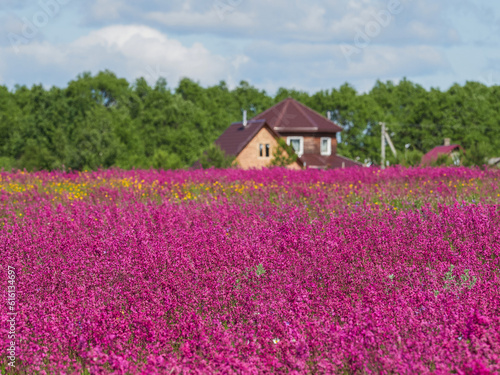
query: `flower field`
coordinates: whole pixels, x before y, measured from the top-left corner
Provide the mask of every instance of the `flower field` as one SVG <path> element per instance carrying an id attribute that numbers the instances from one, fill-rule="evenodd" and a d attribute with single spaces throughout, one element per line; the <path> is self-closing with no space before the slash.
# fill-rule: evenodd
<path id="1" fill-rule="evenodd" d="M 0 212 L 1 286 L 7 292 L 9 266 L 15 269 L 16 297 L 16 368 L 7 365 L 7 304 L 2 301 L 0 370 L 4 373 L 49 374 L 171 374 L 259 374 L 263 373 L 314 374 L 404 374 L 417 373 L 500 374 L 500 171 L 459 168 L 409 169 L 391 168 L 384 171 L 366 168 L 329 171 L 293 171 L 274 169 L 260 171 L 218 170 L 192 171 L 131 171 L 111 170 L 81 173 L 0 173 Z"/>

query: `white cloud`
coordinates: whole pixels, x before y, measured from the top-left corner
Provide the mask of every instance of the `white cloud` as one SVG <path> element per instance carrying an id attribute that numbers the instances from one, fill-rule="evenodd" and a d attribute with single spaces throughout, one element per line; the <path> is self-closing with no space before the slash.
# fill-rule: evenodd
<path id="1" fill-rule="evenodd" d="M 390 80 L 406 77 L 417 78 L 446 73 L 451 70 L 450 64 L 445 54 L 439 49 L 427 45 L 400 47 L 374 45 L 363 49 L 359 56 L 351 61 L 347 61 L 340 46 L 336 44 L 324 44 L 292 43 L 279 45 L 268 42 L 254 43 L 246 52 L 250 59 L 243 73 L 258 78 L 251 81 L 256 85 L 272 92 L 281 87 L 294 88 L 302 90 L 311 91 L 335 87 L 348 82 L 363 91 L 370 89 L 377 79 Z M 268 57 L 265 61 L 258 60 L 261 55 Z"/>
<path id="2" fill-rule="evenodd" d="M 243 64 L 247 61 L 247 57 L 240 55 L 225 57 L 213 54 L 200 43 L 195 43 L 190 46 L 185 46 L 177 40 L 168 37 L 159 31 L 146 26 L 132 25 L 116 25 L 93 31 L 69 44 L 65 45 L 54 45 L 47 42 L 40 43 L 36 42 L 20 47 L 17 56 L 11 48 L 2 48 L 0 53 L 10 57 L 12 61 L 18 60 L 26 64 L 29 60 L 29 65 L 34 69 L 41 71 L 51 71 L 58 70 L 69 73 L 69 80 L 84 71 L 95 71 L 109 69 L 131 80 L 141 76 L 148 78 L 157 78 L 150 71 L 155 71 L 163 73 L 171 84 L 176 84 L 179 79 L 185 76 L 198 80 L 203 84 L 214 84 L 220 80 L 228 77 Z M 9 70 L 4 67 L 4 76 Z M 13 64 L 8 65 L 13 68 Z"/>
<path id="3" fill-rule="evenodd" d="M 206 12 L 202 13 L 185 10 L 170 12 L 151 12 L 146 14 L 145 18 L 151 21 L 155 21 L 164 26 L 186 30 L 187 29 L 214 29 L 219 30 L 231 28 L 236 28 L 241 31 L 247 29 L 251 30 L 251 28 L 257 26 L 253 21 L 253 15 L 243 13 L 234 8 L 224 8 L 220 9 L 215 7 Z"/>
<path id="4" fill-rule="evenodd" d="M 289 43 L 277 43 L 273 41 L 255 41 L 242 53 L 224 57 L 213 53 L 198 42 L 188 46 L 151 27 L 136 25 L 116 25 L 93 31 L 67 45 L 55 45 L 48 42 L 37 42 L 21 47 L 18 55 L 14 54 L 12 49 L 0 49 L 0 54 L 10 56 L 9 65 L 0 66 L 0 76 L 31 77 L 31 83 L 43 75 L 46 81 L 54 76 L 64 76 L 67 81 L 49 83 L 64 84 L 81 72 L 109 69 L 131 81 L 143 75 L 152 84 L 160 76 L 164 76 L 171 86 L 175 86 L 180 78 L 185 76 L 199 81 L 205 85 L 215 84 L 224 78 L 231 88 L 242 79 L 249 80 L 253 84 L 273 92 L 281 86 L 311 91 L 339 85 L 348 81 L 363 90 L 367 89 L 366 82 L 374 83 L 377 78 L 384 80 L 406 76 L 415 77 L 436 74 L 450 68 L 447 59 L 439 49 L 428 45 L 399 47 L 395 46 L 371 45 L 363 49 L 350 62 L 346 59 L 339 44 L 295 42 Z"/>
<path id="5" fill-rule="evenodd" d="M 118 10 L 123 20 L 143 24 L 149 22 L 170 32 L 194 34 L 210 34 L 225 38 L 240 37 L 280 41 L 306 41 L 340 43 L 352 40 L 358 28 L 363 29 L 369 22 L 376 21 L 378 14 L 389 11 L 394 0 L 275 0 L 271 2 L 267 0 L 211 0 L 207 1 L 195 0 L 185 1 L 175 0 L 161 3 L 156 0 L 145 0 L 135 3 L 116 0 L 94 0 L 93 6 L 85 10 L 92 21 L 115 22 Z M 393 13 L 390 23 L 377 38 L 376 42 L 382 44 L 420 44 L 445 45 L 459 42 L 457 31 L 447 15 L 451 9 L 464 9 L 470 7 L 471 0 L 462 0 L 458 5 L 456 1 L 446 0 L 438 2 L 434 0 L 401 0 L 400 12 Z M 100 13 L 95 10 L 100 8 Z"/>
<path id="6" fill-rule="evenodd" d="M 120 16 L 123 11 L 129 9 L 123 1 L 117 0 L 95 0 L 90 9 L 91 14 L 94 19 L 101 20 L 105 19 L 108 20 L 117 20 Z"/>
<path id="7" fill-rule="evenodd" d="M 477 78 L 488 66 L 489 59 L 499 59 L 495 47 L 499 44 L 498 29 L 500 23 L 494 13 L 500 7 L 491 0 L 481 0 L 482 6 L 475 0 L 402 0 L 402 9 L 369 40 L 368 46 L 347 61 L 340 46 L 348 44 L 357 48 L 355 41 L 357 34 L 375 21 L 381 23 L 380 13 L 388 10 L 389 0 L 174 0 L 167 1 L 150 0 L 90 0 L 83 2 L 73 1 L 74 9 L 81 9 L 72 20 L 70 12 L 61 12 L 48 27 L 14 54 L 12 48 L 0 48 L 0 74 L 9 84 L 42 82 L 63 85 L 81 72 L 108 69 L 130 80 L 142 75 L 148 77 L 165 76 L 172 87 L 180 77 L 187 76 L 207 85 L 225 79 L 230 86 L 242 79 L 271 91 L 281 86 L 312 90 L 337 86 L 347 81 L 364 90 L 378 78 L 384 80 L 405 77 L 421 82 L 450 82 Z M 20 33 L 20 18 L 11 18 L 8 11 L 0 14 L 0 34 L 9 31 Z M 57 32 L 48 33 L 50 27 L 66 34 L 69 21 L 77 25 L 72 36 L 56 40 Z M 12 15 L 21 8 L 22 0 L 3 0 L 11 3 Z M 471 49 L 472 42 L 488 44 L 489 48 Z M 64 45 L 54 40 L 72 41 Z M 456 50 L 455 56 L 448 53 Z"/>

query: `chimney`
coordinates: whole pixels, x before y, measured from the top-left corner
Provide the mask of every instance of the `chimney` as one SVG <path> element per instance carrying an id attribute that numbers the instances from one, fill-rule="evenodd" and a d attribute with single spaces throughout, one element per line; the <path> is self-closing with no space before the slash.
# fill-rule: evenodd
<path id="1" fill-rule="evenodd" d="M 244 127 L 246 127 L 248 122 L 247 119 L 247 111 L 245 110 L 243 110 L 243 122 L 242 122 Z"/>
<path id="2" fill-rule="evenodd" d="M 444 146 L 450 146 L 451 142 L 450 138 L 444 138 Z"/>
<path id="3" fill-rule="evenodd" d="M 331 111 L 327 111 L 327 116 L 328 120 L 330 120 L 331 122 L 332 118 L 332 112 Z"/>

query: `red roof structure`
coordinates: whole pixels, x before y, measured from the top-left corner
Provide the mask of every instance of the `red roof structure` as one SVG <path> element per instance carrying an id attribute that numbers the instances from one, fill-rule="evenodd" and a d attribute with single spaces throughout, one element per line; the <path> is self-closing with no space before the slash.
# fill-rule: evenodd
<path id="1" fill-rule="evenodd" d="M 462 146 L 455 144 L 451 144 L 453 145 L 446 145 L 438 146 L 434 148 L 427 153 L 422 157 L 422 164 L 429 164 L 437 160 L 440 155 L 451 155 L 451 153 L 457 150 L 460 150 L 465 151 Z"/>
<path id="2" fill-rule="evenodd" d="M 253 120 L 265 120 L 274 131 L 278 132 L 316 133 L 320 132 L 325 133 L 334 133 L 342 131 L 342 127 L 313 110 L 292 98 L 287 98 L 277 104 L 254 117 Z"/>

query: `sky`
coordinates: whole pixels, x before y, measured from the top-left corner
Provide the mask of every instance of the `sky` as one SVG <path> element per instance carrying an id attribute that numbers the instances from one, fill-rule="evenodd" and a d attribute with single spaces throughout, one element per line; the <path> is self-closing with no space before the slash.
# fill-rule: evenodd
<path id="1" fill-rule="evenodd" d="M 333 89 L 348 83 L 361 92 L 368 92 L 378 80 L 396 82 L 406 78 L 427 88 L 447 89 L 455 83 L 463 84 L 467 81 L 479 81 L 489 86 L 500 84 L 500 2 L 496 0 L 219 0 L 147 0 L 135 1 L 113 0 L 0 0 L 0 84 L 12 89 L 16 84 L 30 86 L 38 84 L 63 87 L 83 72 L 95 73 L 107 69 L 131 81 L 144 76 L 152 85 L 160 77 L 165 77 L 170 87 L 175 87 L 181 78 L 188 77 L 204 86 L 214 85 L 224 80 L 231 89 L 244 80 L 272 95 L 281 87 L 310 92 Z"/>

